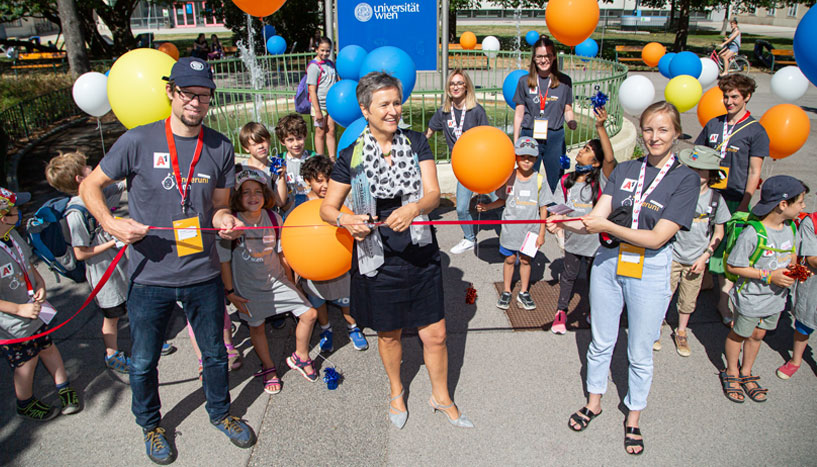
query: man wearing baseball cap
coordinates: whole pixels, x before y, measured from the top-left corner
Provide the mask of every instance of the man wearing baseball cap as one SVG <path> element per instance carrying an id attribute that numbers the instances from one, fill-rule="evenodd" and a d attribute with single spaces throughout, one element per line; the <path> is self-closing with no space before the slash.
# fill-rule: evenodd
<path id="1" fill-rule="evenodd" d="M 239 447 L 248 448 L 256 442 L 255 432 L 242 420 L 229 414 L 230 407 L 227 356 L 222 339 L 224 292 L 215 245 L 216 235 L 199 229 L 216 227 L 221 238 L 234 239 L 240 236 L 242 223 L 232 215 L 228 207 L 230 189 L 235 183 L 233 146 L 223 134 L 202 125 L 216 87 L 208 63 L 197 58 L 183 57 L 173 66 L 165 89 L 172 108 L 167 119 L 129 129 L 114 145 L 109 153 L 80 186 L 80 193 L 89 210 L 105 230 L 129 245 L 129 270 L 131 285 L 127 306 L 133 342 L 131 364 L 132 411 L 143 430 L 147 455 L 154 462 L 167 465 L 175 460 L 176 453 L 165 436 L 161 421 L 157 365 L 166 329 L 177 301 L 181 303 L 202 353 L 203 383 L 207 410 L 211 423 Z M 131 219 L 115 219 L 104 203 L 102 188 L 119 179 L 128 179 L 128 202 Z M 149 226 L 173 227 L 177 230 L 149 230 Z"/>

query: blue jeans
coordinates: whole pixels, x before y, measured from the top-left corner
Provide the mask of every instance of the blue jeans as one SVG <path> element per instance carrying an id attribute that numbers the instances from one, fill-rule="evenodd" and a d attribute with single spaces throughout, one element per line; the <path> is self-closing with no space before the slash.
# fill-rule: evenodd
<path id="1" fill-rule="evenodd" d="M 459 221 L 469 221 L 473 220 L 469 208 L 470 202 L 473 192 L 458 182 L 456 195 L 457 201 L 456 209 L 457 213 L 457 217 Z M 465 224 L 461 224 L 460 226 L 464 234 L 464 238 L 472 242 L 476 241 L 476 238 L 473 225 Z"/>
<path id="2" fill-rule="evenodd" d="M 616 272 L 619 248 L 607 249 L 602 246 L 594 260 L 590 280 L 591 329 L 592 339 L 587 352 L 587 392 L 594 394 L 606 393 L 610 363 L 619 332 L 620 315 L 626 302 L 628 317 L 628 390 L 624 403 L 631 410 L 644 410 L 653 375 L 653 343 L 660 337 L 660 328 L 671 298 L 670 279 L 672 259 L 672 246 L 665 246 L 658 250 L 646 250 L 642 279 L 618 276 Z"/>
<path id="3" fill-rule="evenodd" d="M 132 348 L 130 375 L 130 384 L 132 392 L 132 410 L 138 424 L 149 431 L 159 425 L 161 418 L 160 410 L 161 406 L 158 389 L 158 371 L 157 367 L 166 330 L 177 301 L 181 303 L 202 354 L 203 377 L 202 382 L 206 400 L 206 408 L 212 423 L 217 423 L 229 414 L 230 402 L 228 374 L 228 358 L 223 340 L 224 318 L 224 287 L 220 276 L 204 282 L 182 287 L 164 287 L 131 283 L 127 302 Z"/>
<path id="4" fill-rule="evenodd" d="M 552 192 L 557 188 L 560 177 L 565 173 L 561 168 L 560 158 L 566 151 L 564 128 L 557 129 L 559 130 L 548 129 L 547 140 L 537 140 L 539 147 L 539 155 L 534 165 L 534 171 L 539 172 L 541 164 L 544 166 L 545 176 Z M 526 128 L 520 128 L 520 136 L 533 136 L 533 130 Z"/>

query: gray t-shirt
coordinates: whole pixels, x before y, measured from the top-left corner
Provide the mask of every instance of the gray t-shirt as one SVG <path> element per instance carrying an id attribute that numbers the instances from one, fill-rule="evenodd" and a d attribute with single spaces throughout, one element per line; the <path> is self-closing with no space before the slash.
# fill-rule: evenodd
<path id="1" fill-rule="evenodd" d="M 350 275 L 348 272 L 337 278 L 323 281 L 314 281 L 301 278 L 300 284 L 305 293 L 322 299 L 328 301 L 340 300 L 349 297 L 350 291 Z"/>
<path id="2" fill-rule="evenodd" d="M 573 105 L 572 81 L 566 74 L 559 74 L 560 84 L 555 88 L 550 88 L 551 78 L 543 79 L 537 76 L 539 84 L 536 88 L 529 88 L 528 83 L 528 75 L 524 75 L 519 79 L 513 99 L 514 103 L 525 106 L 525 113 L 521 124 L 522 128 L 532 129 L 534 125 L 534 119 L 540 118 L 540 96 L 546 96 L 546 102 L 542 118 L 548 119 L 548 128 L 554 130 L 562 129 L 564 122 L 564 113 L 565 105 Z"/>
<path id="3" fill-rule="evenodd" d="M 591 184 L 584 182 L 574 183 L 567 192 L 567 199 L 565 199 L 562 179 L 560 181 L 554 193 L 554 199 L 557 204 L 564 204 L 572 208 L 573 212 L 567 216 L 572 217 L 581 217 L 591 212 L 594 206 L 593 201 L 594 197 L 600 197 Z M 583 234 L 564 230 L 564 247 L 565 251 L 575 255 L 593 257 L 600 245 L 598 234 Z M 607 179 L 601 170 L 599 182 L 595 189 L 603 190 L 607 183 Z"/>
<path id="4" fill-rule="evenodd" d="M 69 226 L 71 247 L 92 247 L 109 242 L 114 238 L 92 219 L 88 222 L 82 213 L 72 209 L 66 216 L 66 221 Z M 128 290 L 127 257 L 122 257 L 106 283 L 100 290 L 95 299 L 100 308 L 110 308 L 126 303 Z M 92 288 L 98 283 L 119 251 L 113 247 L 85 260 L 87 280 Z M 125 189 L 125 183 L 121 181 L 107 187 L 103 190 L 108 208 L 119 207 L 121 196 Z M 75 196 L 69 202 L 69 206 L 76 205 L 86 207 L 80 196 Z M 89 232 L 89 224 L 93 230 Z"/>
<path id="5" fill-rule="evenodd" d="M 704 193 L 699 195 L 695 213 L 690 229 L 686 231 L 680 231 L 676 234 L 673 246 L 673 260 L 684 265 L 691 265 L 705 252 L 711 239 L 709 234 L 710 228 L 712 196 L 722 196 L 713 190 L 709 189 Z M 725 224 L 731 217 L 729 210 L 722 198 L 718 204 L 713 220 L 715 224 Z"/>
<path id="6" fill-rule="evenodd" d="M 99 165 L 104 174 L 114 180 L 126 179 L 128 187 L 128 205 L 130 217 L 136 221 L 149 226 L 171 227 L 173 220 L 198 216 L 202 228 L 211 228 L 214 213 L 213 196 L 215 189 L 232 187 L 235 182 L 233 146 L 225 136 L 210 128 L 204 127 L 204 143 L 200 159 L 195 167 L 188 197 L 190 207 L 184 215 L 181 208 L 181 196 L 177 187 L 169 158 L 163 120 L 131 129 L 121 136 Z M 138 284 L 172 287 L 192 285 L 212 279 L 220 274 L 215 247 L 217 235 L 213 232 L 202 232 L 203 252 L 178 257 L 174 232 L 151 230 L 144 239 L 130 246 L 128 274 Z M 198 138 L 175 137 L 181 175 L 186 181 Z"/>
<path id="7" fill-rule="evenodd" d="M 454 131 L 461 121 L 462 110 L 452 107 L 450 112 L 443 112 L 442 106 L 435 112 L 429 121 L 428 128 L 434 131 L 442 131 L 450 152 L 457 140 Z M 478 126 L 489 125 L 487 115 L 484 108 L 477 103 L 475 107 L 465 112 L 465 120 L 462 124 L 462 129 L 463 133 L 470 129 Z"/>
<path id="8" fill-rule="evenodd" d="M 329 90 L 336 80 L 336 71 L 332 62 L 327 60 L 320 63 L 320 65 L 316 62 L 310 62 L 307 68 L 307 85 L 317 85 L 316 91 L 320 107 L 322 111 L 326 111 L 326 97 Z"/>
<path id="9" fill-rule="evenodd" d="M 764 317 L 773 315 L 784 310 L 789 289 L 766 283 L 756 279 L 740 278 L 730 292 L 730 303 L 733 308 L 743 315 L 750 317 Z M 727 259 L 727 264 L 736 267 L 750 267 L 749 260 L 757 245 L 757 234 L 753 226 L 747 226 L 741 233 Z M 785 250 L 789 250 L 794 246 L 795 238 L 790 225 L 784 225 L 782 229 L 776 230 L 766 227 L 767 238 L 765 247 Z M 761 255 L 753 266 L 757 269 L 767 269 L 771 271 L 787 267 L 791 260 L 790 252 L 781 253 L 767 250 Z"/>
<path id="10" fill-rule="evenodd" d="M 750 115 L 747 119 L 735 126 L 727 143 L 726 154 L 721 163 L 721 167 L 728 167 L 727 185 L 725 190 L 719 190 L 727 201 L 741 201 L 746 190 L 750 161 L 752 157 L 766 158 L 769 154 L 769 138 L 763 126 Z M 723 132 L 726 115 L 711 119 L 704 127 L 696 139 L 695 144 L 717 148 L 723 139 Z"/>
<path id="11" fill-rule="evenodd" d="M 541 219 L 539 208 L 554 204 L 553 196 L 547 185 L 547 181 L 543 179 L 539 183 L 539 176 L 535 171 L 528 180 L 519 180 L 515 170 L 505 185 L 497 191 L 497 195 L 506 201 L 502 216 L 503 220 Z M 501 229 L 500 236 L 500 246 L 512 251 L 518 251 L 521 247 L 528 232 L 538 235 L 540 228 L 540 224 L 504 224 Z M 540 183 L 545 188 L 540 190 Z"/>
<path id="12" fill-rule="evenodd" d="M 796 294 L 795 315 L 796 319 L 812 329 L 817 329 L 817 276 L 813 275 L 804 282 L 796 284 Z M 817 238 L 811 217 L 806 217 L 800 224 L 798 231 L 797 242 L 797 249 L 799 257 L 817 256 Z M 813 273 L 817 273 L 815 270 L 810 268 L 806 262 L 807 267 L 809 267 Z"/>
<path id="13" fill-rule="evenodd" d="M 24 304 L 29 302 L 28 293 L 21 266 L 18 261 L 22 260 L 32 285 L 36 289 L 33 272 L 30 262 L 32 253 L 29 247 L 16 230 L 12 229 L 10 233 L 10 240 L 6 246 L 14 253 L 14 258 L 7 253 L 4 249 L 0 248 L 0 299 L 6 301 L 18 304 Z M 31 319 L 0 312 L 0 338 L 7 339 L 26 337 L 33 335 L 44 323 L 38 319 Z M 23 255 L 22 259 L 18 257 L 18 252 L 14 244 L 19 246 Z"/>

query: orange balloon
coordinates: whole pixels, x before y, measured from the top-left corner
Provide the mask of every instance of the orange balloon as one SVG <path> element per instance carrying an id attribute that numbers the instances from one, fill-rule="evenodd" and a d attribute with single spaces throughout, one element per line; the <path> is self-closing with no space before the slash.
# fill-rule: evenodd
<path id="1" fill-rule="evenodd" d="M 550 0 L 546 8 L 546 22 L 549 32 L 561 43 L 570 46 L 578 45 L 591 36 L 598 23 L 600 12 L 597 0 Z"/>
<path id="2" fill-rule="evenodd" d="M 702 127 L 713 118 L 726 114 L 727 110 L 723 102 L 723 92 L 716 86 L 705 92 L 701 98 L 697 106 L 697 117 Z"/>
<path id="3" fill-rule="evenodd" d="M 282 229 L 281 244 L 285 258 L 290 266 L 302 277 L 313 280 L 329 280 L 339 277 L 349 270 L 351 266 L 352 250 L 354 241 L 350 233 L 344 228 L 340 228 L 324 222 L 320 217 L 319 211 L 322 203 L 322 199 L 315 199 L 304 203 L 295 208 L 288 216 Z M 342 206 L 341 211 L 348 214 L 354 214 L 347 208 Z"/>
<path id="4" fill-rule="evenodd" d="M 475 48 L 477 41 L 476 35 L 468 30 L 461 35 L 460 40 L 460 44 L 464 50 L 465 49 L 470 50 Z"/>
<path id="5" fill-rule="evenodd" d="M 515 159 L 514 146 L 507 134 L 497 128 L 489 126 L 477 126 L 463 133 L 454 146 L 451 157 L 452 168 L 457 179 L 466 187 L 473 192 L 484 194 L 493 192 L 502 186 L 508 179 L 514 169 Z"/>
<path id="6" fill-rule="evenodd" d="M 810 130 L 810 124 L 808 116 L 799 106 L 792 104 L 779 104 L 771 108 L 760 118 L 759 123 L 766 129 L 770 142 L 769 148 L 771 157 L 775 159 L 782 159 L 791 155 L 796 152 L 804 145 L 808 138 Z"/>
<path id="7" fill-rule="evenodd" d="M 641 55 L 643 60 L 648 66 L 653 67 L 657 66 L 661 58 L 666 52 L 666 48 L 661 44 L 657 42 L 650 42 L 643 47 Z"/>
<path id="8" fill-rule="evenodd" d="M 165 42 L 158 46 L 159 51 L 163 52 L 168 55 L 175 60 L 178 60 L 180 55 L 177 47 L 173 43 L 169 42 Z"/>
<path id="9" fill-rule="evenodd" d="M 262 18 L 271 15 L 281 8 L 286 1 L 287 0 L 233 0 L 237 7 L 246 13 L 252 16 Z"/>

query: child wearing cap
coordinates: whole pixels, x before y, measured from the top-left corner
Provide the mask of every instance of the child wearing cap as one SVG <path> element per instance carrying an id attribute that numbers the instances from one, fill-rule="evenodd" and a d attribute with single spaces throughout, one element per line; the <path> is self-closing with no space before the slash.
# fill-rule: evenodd
<path id="1" fill-rule="evenodd" d="M 728 207 L 720 194 L 710 188 L 710 184 L 718 183 L 720 158 L 716 151 L 705 146 L 697 146 L 679 151 L 678 158 L 682 163 L 693 170 L 700 177 L 700 190 L 694 216 L 689 230 L 680 230 L 675 236 L 670 281 L 671 293 L 679 292 L 677 303 L 678 317 L 678 326 L 673 335 L 677 353 L 681 356 L 688 357 L 691 352 L 688 344 L 687 325 L 691 315 L 695 310 L 697 300 L 701 287 L 703 275 L 709 259 L 724 237 L 724 225 L 731 217 Z M 652 350 L 661 350 L 660 340 L 656 340 Z"/>
<path id="2" fill-rule="evenodd" d="M 497 191 L 498 200 L 485 204 L 479 203 L 476 207 L 479 212 L 505 206 L 501 220 L 518 220 L 522 219 L 543 220 L 547 217 L 547 205 L 553 205 L 553 196 L 546 182 L 543 189 L 542 177 L 535 172 L 533 168 L 539 154 L 537 142 L 532 137 L 524 136 L 518 139 L 515 145 L 516 169 L 504 186 Z M 503 224 L 500 233 L 500 252 L 505 258 L 503 270 L 504 289 L 497 302 L 497 307 L 504 310 L 509 308 L 511 299 L 511 284 L 517 256 L 520 263 L 519 273 L 521 283 L 517 301 L 525 310 L 532 310 L 537 307 L 529 293 L 531 267 L 530 262 L 533 257 L 521 252 L 526 240 L 535 235 L 535 251 L 544 243 L 546 227 L 545 223 L 533 224 Z"/>
<path id="3" fill-rule="evenodd" d="M 287 364 L 311 382 L 317 381 L 318 374 L 309 356 L 309 342 L 317 315 L 316 311 L 296 288 L 292 271 L 287 264 L 282 252 L 278 228 L 284 223 L 279 215 L 271 211 L 273 199 L 266 175 L 257 169 L 245 168 L 236 175 L 235 189 L 230 198 L 230 207 L 245 225 L 262 229 L 247 230 L 243 236 L 234 241 L 219 240 L 218 251 L 226 297 L 238 310 L 242 319 L 247 322 L 253 347 L 262 363 L 262 369 L 254 375 L 263 378 L 265 392 L 272 394 L 280 392 L 282 386 L 270 353 L 264 325 L 266 318 L 289 312 L 299 318 L 296 328 L 296 349 L 287 360 Z"/>
<path id="4" fill-rule="evenodd" d="M 743 229 L 726 260 L 726 271 L 740 277 L 730 292 L 730 307 L 734 313 L 733 326 L 725 341 L 726 369 L 720 372 L 720 378 L 725 396 L 732 401 L 742 403 L 744 398 L 740 388 L 755 402 L 764 402 L 768 391 L 759 385 L 759 376 L 752 376 L 752 368 L 766 331 L 776 329 L 778 320 L 785 307 L 789 289 L 795 280 L 785 274 L 795 252 L 796 230 L 793 221 L 805 207 L 804 198 L 808 188 L 799 180 L 785 174 L 768 178 L 761 188 L 761 199 L 752 209 L 751 214 L 760 220 L 750 219 L 747 227 Z"/>
<path id="5" fill-rule="evenodd" d="M 0 340 L 8 340 L 33 337 L 47 329 L 46 318 L 45 311 L 54 311 L 45 301 L 46 295 L 45 282 L 31 262 L 31 250 L 14 228 L 19 218 L 18 205 L 30 201 L 30 193 L 15 193 L 0 187 Z M 80 399 L 76 391 L 70 386 L 60 352 L 48 334 L 18 343 L 0 344 L 0 352 L 14 371 L 14 385 L 17 402 L 17 415 L 36 421 L 50 420 L 59 414 L 72 414 L 81 411 Z M 51 407 L 33 396 L 33 380 L 39 359 L 53 376 L 62 408 Z"/>

